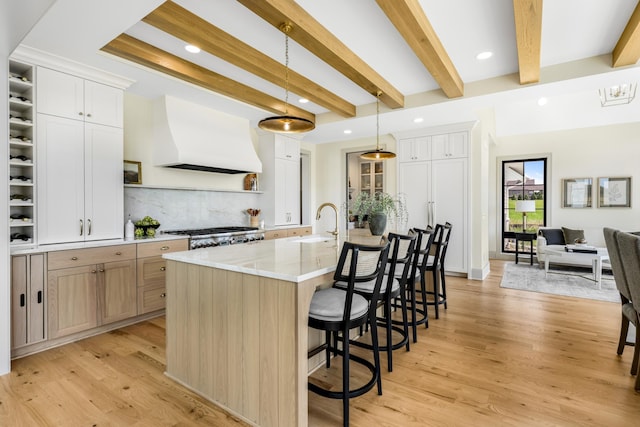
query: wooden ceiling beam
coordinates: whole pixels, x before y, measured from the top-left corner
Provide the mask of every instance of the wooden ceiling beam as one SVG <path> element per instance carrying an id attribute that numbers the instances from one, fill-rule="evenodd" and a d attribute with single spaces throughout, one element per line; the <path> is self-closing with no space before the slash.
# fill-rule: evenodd
<path id="1" fill-rule="evenodd" d="M 513 0 L 515 27 L 518 56 L 520 83 L 525 84 L 540 82 L 540 64 L 541 42 L 542 20 L 542 0 Z"/>
<path id="2" fill-rule="evenodd" d="M 375 97 L 377 92 L 381 91 L 380 101 L 391 108 L 402 108 L 404 104 L 404 97 L 400 91 L 394 87 L 316 20 L 293 0 L 239 0 L 237 1 L 277 28 L 283 23 L 291 23 L 293 27 L 289 35 L 292 39 Z"/>
<path id="3" fill-rule="evenodd" d="M 276 98 L 204 68 L 128 35 L 122 34 L 101 48 L 103 51 L 185 81 L 223 95 L 276 114 L 285 114 L 285 103 Z M 315 122 L 315 114 L 289 104 L 287 114 L 304 118 Z"/>
<path id="4" fill-rule="evenodd" d="M 144 22 L 153 26 L 186 42 L 198 46 L 203 50 L 274 84 L 284 87 L 286 70 L 284 65 L 225 32 L 203 19 L 171 1 L 167 1 L 144 18 Z M 355 117 L 357 107 L 289 68 L 289 91 L 306 98 L 313 102 L 334 112 L 343 117 Z"/>
<path id="5" fill-rule="evenodd" d="M 640 1 L 635 9 L 613 51 L 612 56 L 612 66 L 616 67 L 636 64 L 640 58 Z"/>
<path id="6" fill-rule="evenodd" d="M 379 6 L 396 28 L 444 92 L 450 98 L 456 98 L 464 95 L 464 84 L 454 65 L 425 14 L 418 0 L 376 0 Z"/>

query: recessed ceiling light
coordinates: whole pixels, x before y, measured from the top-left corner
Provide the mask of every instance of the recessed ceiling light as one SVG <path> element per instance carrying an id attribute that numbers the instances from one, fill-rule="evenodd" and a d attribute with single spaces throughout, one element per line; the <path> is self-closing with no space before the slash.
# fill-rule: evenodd
<path id="1" fill-rule="evenodd" d="M 414 118 L 413 122 L 416 123 L 421 123 L 425 120 L 421 117 L 416 117 L 418 118 Z"/>
<path id="2" fill-rule="evenodd" d="M 349 129 L 345 129 L 347 130 L 344 130 L 344 134 L 351 134 L 352 132 L 353 131 Z"/>
<path id="3" fill-rule="evenodd" d="M 489 51 L 485 51 L 478 54 L 476 57 L 479 60 L 484 60 L 489 58 L 493 56 L 493 52 Z"/>
<path id="4" fill-rule="evenodd" d="M 547 104 L 548 100 L 546 97 L 540 97 L 538 100 L 538 104 L 539 106 L 543 106 Z"/>
<path id="5" fill-rule="evenodd" d="M 304 104 L 309 102 L 309 100 L 305 98 L 300 98 L 299 100 L 299 104 L 300 103 Z"/>
<path id="6" fill-rule="evenodd" d="M 200 52 L 200 48 L 196 46 L 192 45 L 188 44 L 190 45 L 186 45 L 185 48 L 188 52 L 193 53 L 198 53 Z"/>

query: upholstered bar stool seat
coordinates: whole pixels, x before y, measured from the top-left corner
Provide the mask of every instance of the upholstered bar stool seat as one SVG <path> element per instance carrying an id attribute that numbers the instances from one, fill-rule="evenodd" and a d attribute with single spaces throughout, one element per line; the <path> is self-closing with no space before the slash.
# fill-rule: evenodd
<path id="1" fill-rule="evenodd" d="M 314 293 L 312 298 L 309 311 L 309 317 L 317 320 L 331 322 L 338 322 L 343 319 L 344 309 L 346 302 L 346 292 L 340 289 L 330 288 Z M 362 296 L 355 294 L 352 300 L 350 315 L 350 320 L 354 320 L 366 315 L 369 305 L 368 301 Z"/>

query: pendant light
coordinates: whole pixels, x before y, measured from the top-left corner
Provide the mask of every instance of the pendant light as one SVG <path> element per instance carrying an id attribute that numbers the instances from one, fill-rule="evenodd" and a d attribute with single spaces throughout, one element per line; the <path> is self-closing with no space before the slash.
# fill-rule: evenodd
<path id="1" fill-rule="evenodd" d="M 289 78 L 289 52 L 288 45 L 289 37 L 288 35 L 292 28 L 291 23 L 284 23 L 279 26 L 281 31 L 285 33 L 285 106 L 284 115 L 265 118 L 258 123 L 259 128 L 272 132 L 285 133 L 300 133 L 310 131 L 315 128 L 315 124 L 311 121 L 307 119 L 288 115 Z"/>
<path id="2" fill-rule="evenodd" d="M 360 155 L 360 158 L 366 160 L 385 160 L 395 158 L 396 154 L 392 152 L 380 149 L 379 140 L 379 100 L 382 93 L 381 91 L 377 91 L 376 96 L 376 150 L 366 152 Z"/>

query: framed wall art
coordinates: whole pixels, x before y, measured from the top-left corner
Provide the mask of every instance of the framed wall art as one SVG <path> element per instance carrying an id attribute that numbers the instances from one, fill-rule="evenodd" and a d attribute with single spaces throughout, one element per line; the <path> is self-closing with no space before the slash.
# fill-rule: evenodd
<path id="1" fill-rule="evenodd" d="M 135 161 L 124 160 L 124 184 L 142 184 L 142 179 L 141 162 Z"/>
<path id="2" fill-rule="evenodd" d="M 598 207 L 631 207 L 631 177 L 600 177 L 598 180 L 598 185 L 599 189 L 598 194 Z"/>
<path id="3" fill-rule="evenodd" d="M 571 179 L 562 179 L 562 208 L 592 208 L 592 178 L 571 178 Z"/>

